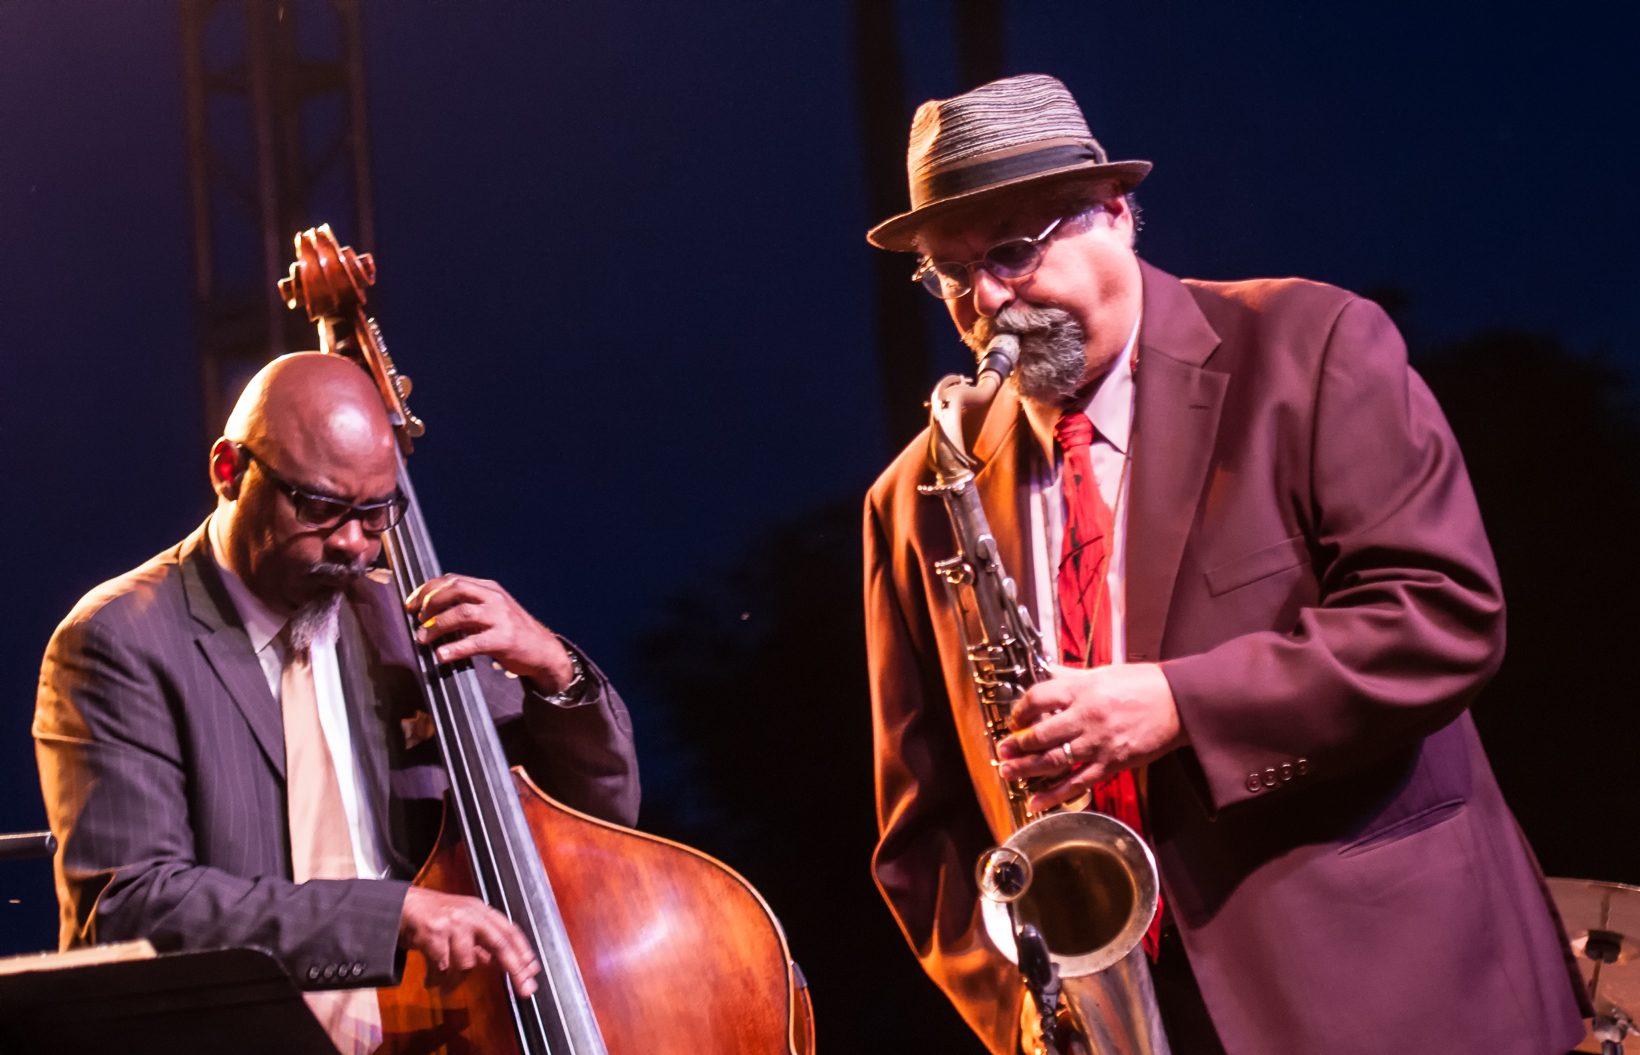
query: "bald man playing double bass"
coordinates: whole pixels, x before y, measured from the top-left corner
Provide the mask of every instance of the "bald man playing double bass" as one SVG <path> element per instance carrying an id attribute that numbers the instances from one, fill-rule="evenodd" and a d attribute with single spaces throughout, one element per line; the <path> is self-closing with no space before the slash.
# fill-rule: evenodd
<path id="1" fill-rule="evenodd" d="M 305 352 L 277 359 L 252 379 L 209 457 L 217 509 L 189 538 L 84 596 L 55 631 L 44 658 L 33 729 L 45 803 L 60 848 L 55 862 L 63 948 L 146 937 L 160 952 L 245 945 L 268 949 L 299 985 L 341 1051 L 368 1052 L 381 1037 L 372 988 L 396 985 L 406 948 L 426 956 L 431 982 L 455 981 L 479 964 L 498 961 L 524 996 L 534 991 L 538 965 L 523 935 L 507 918 L 475 899 L 412 887 L 408 881 L 433 847 L 447 781 L 421 696 L 406 617 L 392 588 L 366 576 L 406 501 L 396 488 L 396 439 L 368 375 L 347 359 Z M 417 589 L 407 605 L 441 662 L 473 658 L 506 752 L 548 793 L 576 809 L 628 826 L 636 820 L 640 790 L 630 722 L 621 699 L 590 661 L 536 620 L 496 583 L 447 574 Z M 334 851 L 323 868 L 308 863 L 327 846 Z"/>

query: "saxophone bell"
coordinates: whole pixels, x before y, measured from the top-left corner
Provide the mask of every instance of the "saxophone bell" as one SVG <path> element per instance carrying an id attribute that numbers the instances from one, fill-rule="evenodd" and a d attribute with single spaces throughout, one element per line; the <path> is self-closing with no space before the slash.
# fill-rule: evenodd
<path id="1" fill-rule="evenodd" d="M 1050 812 L 1027 824 L 981 858 L 982 917 L 993 944 L 1011 961 L 1018 963 L 1015 936 L 1019 926 L 1031 923 L 1041 932 L 1062 978 L 1071 979 L 1096 974 L 1124 960 L 1140 943 L 1153 918 L 1158 900 L 1158 878 L 1153 856 L 1141 838 L 1123 823 L 1102 813 L 1085 812 Z M 991 895 L 987 882 L 1000 896 Z"/>

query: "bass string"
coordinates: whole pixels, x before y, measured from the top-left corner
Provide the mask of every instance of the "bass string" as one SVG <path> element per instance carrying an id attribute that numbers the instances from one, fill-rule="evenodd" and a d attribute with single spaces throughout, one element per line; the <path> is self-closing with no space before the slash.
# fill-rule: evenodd
<path id="1" fill-rule="evenodd" d="M 527 891 L 522 852 L 507 814 L 512 792 L 510 773 L 502 764 L 501 772 L 493 775 L 484 760 L 490 749 L 489 738 L 477 723 L 488 720 L 488 709 L 469 662 L 453 667 L 436 663 L 428 648 L 417 646 L 418 660 L 445 733 L 442 742 L 451 744 L 452 785 L 474 859 L 475 875 L 487 900 L 528 931 L 538 947 L 540 939 Z M 401 576 L 401 590 L 406 596 L 427 579 L 432 568 L 424 547 L 417 544 L 427 535 L 418 504 L 413 501 L 404 520 L 392 530 L 396 564 Z"/>
<path id="2" fill-rule="evenodd" d="M 499 882 L 504 865 L 495 853 L 497 828 L 509 852 L 512 844 L 483 805 L 489 783 L 479 753 L 464 692 L 451 692 L 455 672 L 442 668 L 424 645 L 415 649 L 439 733 L 447 770 L 480 896 L 489 903 L 501 898 L 498 908 L 510 915 L 504 883 Z M 426 581 L 427 561 L 416 536 L 426 534 L 414 498 L 404 520 L 391 530 L 390 556 L 403 598 Z M 474 794 L 463 794 L 469 788 Z"/>
<path id="3" fill-rule="evenodd" d="M 524 927 L 537 951 L 542 944 L 531 913 L 518 911 L 528 900 L 505 879 L 509 874 L 517 876 L 516 850 L 506 824 L 483 804 L 494 801 L 494 790 L 479 756 L 479 734 L 470 722 L 478 708 L 461 689 L 461 674 L 438 664 L 425 646 L 414 647 L 439 736 L 454 803 L 478 896 Z M 404 521 L 390 530 L 389 557 L 402 600 L 427 580 L 428 561 L 417 537 L 427 533 L 412 491 L 411 504 Z M 507 994 L 516 1033 L 525 1052 L 550 1051 L 549 1026 L 544 1017 L 547 1013 L 539 999 L 522 1001 L 509 985 Z"/>

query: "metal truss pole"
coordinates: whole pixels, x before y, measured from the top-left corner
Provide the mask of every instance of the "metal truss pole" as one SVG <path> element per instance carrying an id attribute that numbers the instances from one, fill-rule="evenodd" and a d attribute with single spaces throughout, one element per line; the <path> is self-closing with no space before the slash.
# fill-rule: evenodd
<path id="1" fill-rule="evenodd" d="M 195 267 L 196 330 L 200 357 L 205 433 L 214 440 L 246 380 L 272 357 L 313 344 L 311 327 L 280 303 L 275 286 L 291 261 L 293 235 L 317 222 L 330 221 L 349 242 L 368 252 L 374 248 L 374 220 L 367 132 L 361 0 L 180 0 L 182 56 Z M 309 211 L 322 186 L 336 187 L 343 188 L 335 207 L 345 212 L 316 217 Z"/>
<path id="2" fill-rule="evenodd" d="M 895 3 L 890 0 L 852 0 L 854 66 L 862 156 L 871 224 L 908 208 L 905 166 L 905 154 L 912 110 L 907 94 Z M 886 436 L 890 450 L 898 450 L 927 424 L 926 398 L 935 379 L 924 295 L 908 280 L 914 266 L 908 256 L 877 251 L 872 256 L 879 376 L 884 401 Z M 1006 67 L 1006 0 L 951 0 L 961 90 L 965 91 L 1002 76 Z"/>

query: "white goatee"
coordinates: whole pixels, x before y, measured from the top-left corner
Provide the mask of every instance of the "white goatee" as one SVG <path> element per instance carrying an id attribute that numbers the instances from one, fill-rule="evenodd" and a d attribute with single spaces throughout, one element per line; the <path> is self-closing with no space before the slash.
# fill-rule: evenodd
<path id="1" fill-rule="evenodd" d="M 343 594 L 338 591 L 308 601 L 291 618 L 288 625 L 290 647 L 297 652 L 307 651 L 315 640 L 330 641 L 335 640 L 338 615 Z"/>

